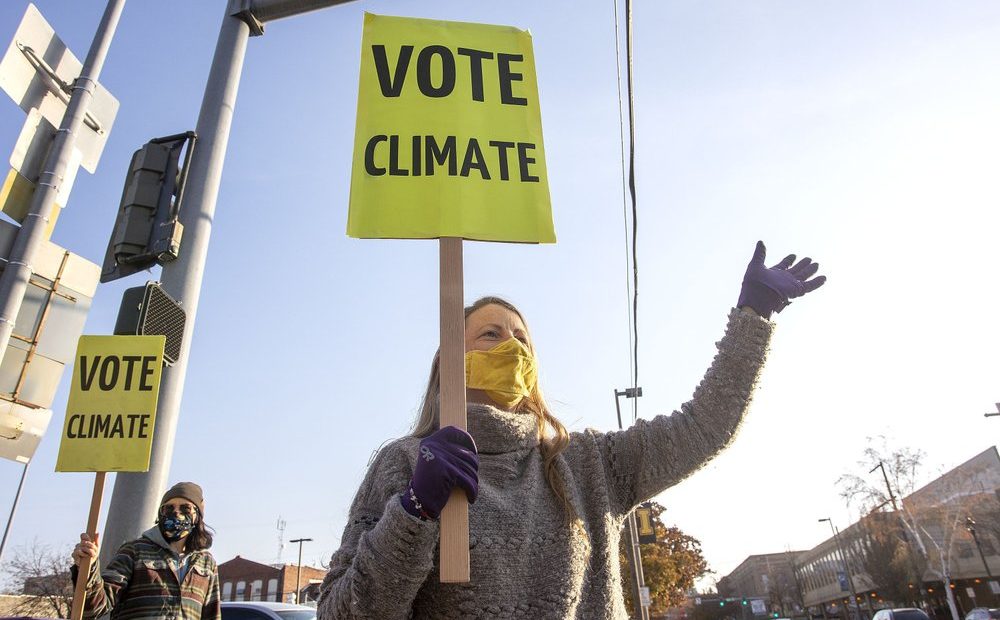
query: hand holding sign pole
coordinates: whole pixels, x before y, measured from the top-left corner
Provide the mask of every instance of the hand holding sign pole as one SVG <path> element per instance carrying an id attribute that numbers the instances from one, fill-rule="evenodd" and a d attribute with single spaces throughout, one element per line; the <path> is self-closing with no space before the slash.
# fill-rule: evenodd
<path id="1" fill-rule="evenodd" d="M 541 120 L 530 34 L 511 27 L 381 16 L 365 14 L 348 228 L 348 235 L 356 238 L 440 239 L 441 327 L 440 364 L 441 373 L 440 424 L 466 428 L 464 358 L 463 239 L 526 243 L 555 243 L 542 140 Z M 469 560 L 468 503 L 463 493 L 454 493 L 441 516 L 441 582 L 469 582 Z"/>
<path id="2" fill-rule="evenodd" d="M 165 342 L 165 336 L 82 336 L 79 342 L 57 462 L 56 472 L 96 472 L 86 532 L 91 541 L 98 542 L 97 531 L 106 472 L 142 472 L 148 470 Z M 71 618 L 77 620 L 82 618 L 86 587 L 91 568 L 89 560 L 80 565 L 74 594 Z"/>

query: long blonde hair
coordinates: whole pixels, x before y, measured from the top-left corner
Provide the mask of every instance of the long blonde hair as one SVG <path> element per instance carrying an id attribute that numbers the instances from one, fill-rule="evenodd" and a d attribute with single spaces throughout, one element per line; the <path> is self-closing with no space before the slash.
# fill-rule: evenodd
<path id="1" fill-rule="evenodd" d="M 566 428 L 550 411 L 542 395 L 541 389 L 537 385 L 531 396 L 523 399 L 516 407 L 516 411 L 533 414 L 536 418 L 539 443 L 546 479 L 550 487 L 562 504 L 569 522 L 575 522 L 577 517 L 563 479 L 557 468 L 557 458 L 569 445 L 570 437 Z M 439 429 L 440 351 L 434 355 L 427 387 L 422 402 L 420 411 L 410 435 L 417 437 L 426 437 Z M 498 305 L 516 314 L 522 320 L 527 330 L 527 324 L 519 310 L 511 303 L 499 297 L 487 296 L 481 298 L 463 310 L 466 320 L 474 312 L 487 305 Z M 534 355 L 534 349 L 529 335 L 529 348 Z"/>

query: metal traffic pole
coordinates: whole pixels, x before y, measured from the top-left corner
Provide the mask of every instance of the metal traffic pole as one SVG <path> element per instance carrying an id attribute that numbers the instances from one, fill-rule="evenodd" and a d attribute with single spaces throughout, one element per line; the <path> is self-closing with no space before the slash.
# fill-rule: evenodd
<path id="1" fill-rule="evenodd" d="M 179 358 L 174 365 L 163 369 L 152 445 L 149 471 L 144 473 L 118 473 L 116 477 L 101 553 L 103 562 L 108 562 L 115 549 L 124 542 L 138 537 L 155 519 L 159 498 L 165 487 L 170 466 L 209 241 L 247 44 L 250 35 L 262 35 L 265 22 L 343 3 L 349 0 L 228 0 L 197 123 L 198 148 L 193 152 L 191 167 L 185 191 L 185 203 L 179 215 L 184 234 L 178 258 L 162 267 L 162 289 L 180 302 L 186 313 L 186 322 Z"/>
<path id="2" fill-rule="evenodd" d="M 636 620 L 649 620 L 649 609 L 642 604 L 641 589 L 645 587 L 643 570 L 641 562 L 641 551 L 639 543 L 634 510 L 629 512 L 626 523 L 629 541 L 626 546 L 627 556 L 632 569 L 633 599 Z M 623 391 L 615 390 L 615 398 L 617 417 L 620 430 L 623 430 L 619 400 L 620 395 L 629 398 L 634 398 L 642 395 L 641 388 L 627 388 Z"/>
<path id="3" fill-rule="evenodd" d="M 830 518 L 823 518 L 818 520 L 820 522 L 827 521 L 830 526 L 835 539 L 836 545 L 840 554 L 846 579 L 848 583 L 854 606 L 857 608 L 858 617 L 863 618 L 860 605 L 858 603 L 858 597 L 856 593 L 852 575 L 845 552 L 840 539 L 839 530 L 835 528 Z M 850 613 L 850 607 L 848 607 L 846 612 Z"/>
<path id="4" fill-rule="evenodd" d="M 10 252 L 8 262 L 0 278 L 0 360 L 4 357 L 32 272 L 32 265 L 38 251 L 46 240 L 45 231 L 61 184 L 67 171 L 76 140 L 86 117 L 112 39 L 126 0 L 109 0 L 79 76 L 72 85 L 72 92 L 60 125 L 54 137 L 33 194 L 31 204 Z"/>

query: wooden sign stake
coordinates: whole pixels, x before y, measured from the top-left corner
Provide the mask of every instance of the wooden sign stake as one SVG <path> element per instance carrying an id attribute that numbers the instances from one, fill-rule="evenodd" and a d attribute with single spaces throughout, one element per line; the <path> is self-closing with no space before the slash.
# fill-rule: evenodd
<path id="1" fill-rule="evenodd" d="M 441 237 L 440 245 L 440 426 L 454 426 L 466 430 L 465 350 L 464 339 L 465 328 L 464 305 L 462 239 L 453 237 Z M 470 580 L 468 500 L 463 490 L 455 488 L 440 516 L 440 582 L 445 583 L 466 583 Z"/>
<path id="2" fill-rule="evenodd" d="M 95 480 L 90 511 L 88 519 L 86 532 L 91 541 L 97 544 L 98 540 L 97 528 L 103 496 L 106 472 L 100 471 L 95 473 Z M 85 600 L 86 588 L 91 568 L 91 562 L 85 562 L 79 569 L 73 599 L 71 615 L 71 620 L 82 620 Z"/>

